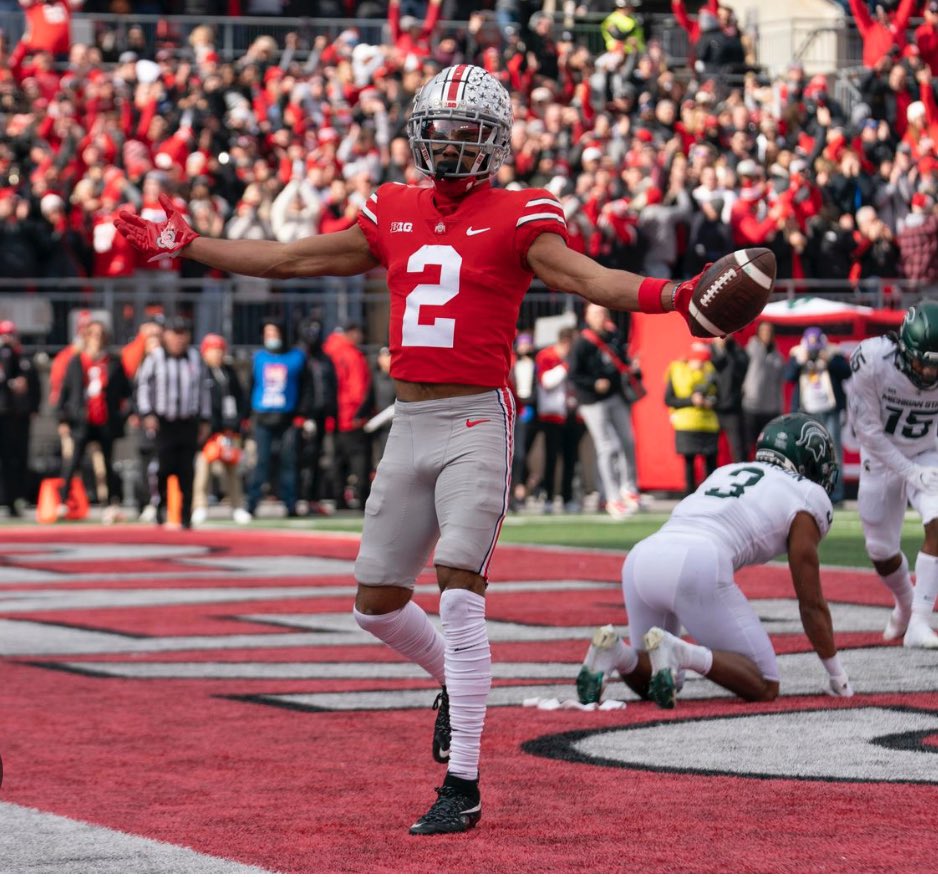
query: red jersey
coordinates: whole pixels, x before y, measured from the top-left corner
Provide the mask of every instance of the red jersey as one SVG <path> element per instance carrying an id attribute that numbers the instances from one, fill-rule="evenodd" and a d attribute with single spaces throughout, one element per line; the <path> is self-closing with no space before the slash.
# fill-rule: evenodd
<path id="1" fill-rule="evenodd" d="M 391 183 L 380 186 L 362 209 L 358 221 L 373 255 L 386 267 L 390 301 L 389 345 L 391 352 L 391 377 L 406 381 L 502 387 L 506 385 L 520 304 L 534 276 L 526 260 L 529 247 L 540 234 L 552 233 L 568 239 L 561 203 L 545 189 L 510 191 L 483 186 L 463 197 L 454 211 L 445 215 L 436 206 L 433 189 Z"/>
<path id="2" fill-rule="evenodd" d="M 71 42 L 70 24 L 73 10 L 81 7 L 85 0 L 59 0 L 59 2 L 34 2 L 34 0 L 19 0 L 24 9 L 27 25 L 27 36 L 25 40 L 32 51 L 47 51 L 60 55 L 69 53 Z"/>
<path id="3" fill-rule="evenodd" d="M 566 420 L 567 410 L 567 388 L 566 383 L 569 367 L 567 361 L 559 355 L 554 346 L 549 346 L 539 351 L 535 358 L 537 381 L 538 419 L 545 422 L 562 423 Z"/>
<path id="4" fill-rule="evenodd" d="M 90 425 L 105 425 L 108 420 L 106 393 L 108 375 L 109 357 L 106 353 L 96 360 L 92 360 L 88 354 L 83 352 L 79 355 L 85 379 L 85 390 L 87 409 L 87 418 Z"/>

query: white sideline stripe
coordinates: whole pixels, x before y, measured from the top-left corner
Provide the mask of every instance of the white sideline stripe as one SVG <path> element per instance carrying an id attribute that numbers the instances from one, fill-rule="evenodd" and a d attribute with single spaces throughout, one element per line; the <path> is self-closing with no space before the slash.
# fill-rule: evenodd
<path id="1" fill-rule="evenodd" d="M 261 869 L 234 861 L 200 853 L 188 848 L 125 833 L 11 803 L 0 803 L 0 869 L 5 873 L 237 873 L 268 873 Z"/>
<path id="2" fill-rule="evenodd" d="M 216 603 L 226 604 L 253 601 L 306 598 L 353 597 L 357 587 L 350 583 L 315 587 L 222 587 L 179 589 L 173 588 L 40 590 L 16 591 L 0 591 L 0 613 L 6 614 L 73 609 L 113 608 Z M 555 592 L 597 590 L 619 591 L 618 585 L 611 582 L 576 580 L 567 580 L 547 582 L 534 580 L 497 582 L 498 593 Z M 418 584 L 415 590 L 419 594 L 439 594 L 437 584 Z M 206 577 L 223 578 L 224 572 L 207 574 L 192 574 L 190 578 Z M 69 580 L 73 582 L 81 579 L 70 575 Z M 180 573 L 171 573 L 177 581 Z M 4 641 L 0 634 L 0 650 Z"/>
<path id="3" fill-rule="evenodd" d="M 419 668 L 410 663 L 364 662 L 308 663 L 290 662 L 70 662 L 60 664 L 63 668 L 129 679 L 250 679 L 273 680 L 356 680 L 368 679 L 381 680 L 427 678 Z M 579 671 L 581 664 L 552 662 L 495 663 L 491 666 L 494 679 L 572 679 Z"/>
<path id="4" fill-rule="evenodd" d="M 768 290 L 772 289 L 772 279 L 752 262 L 745 262 L 743 258 L 748 258 L 748 251 L 742 250 L 733 253 L 735 259 L 745 273 L 759 285 Z"/>
<path id="5" fill-rule="evenodd" d="M 369 208 L 366 204 L 361 207 L 361 212 L 375 224 L 377 225 L 377 220 L 375 215 Z"/>
<path id="6" fill-rule="evenodd" d="M 721 337 L 726 334 L 723 330 L 719 328 L 704 316 L 700 310 L 692 300 L 689 305 L 689 314 L 709 332 L 715 337 Z"/>

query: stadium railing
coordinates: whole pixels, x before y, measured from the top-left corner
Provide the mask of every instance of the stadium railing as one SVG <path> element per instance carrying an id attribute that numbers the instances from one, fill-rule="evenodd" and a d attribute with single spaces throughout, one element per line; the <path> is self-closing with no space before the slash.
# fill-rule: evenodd
<path id="1" fill-rule="evenodd" d="M 300 321 L 312 315 L 321 318 L 328 328 L 352 321 L 363 325 L 367 338 L 378 345 L 386 338 L 388 315 L 388 292 L 383 277 L 309 279 L 290 281 L 270 281 L 239 277 L 222 279 L 202 278 L 188 279 L 151 272 L 145 275 L 113 280 L 79 278 L 0 280 L 0 317 L 15 320 L 29 350 L 52 352 L 67 344 L 74 334 L 81 311 L 104 320 L 110 328 L 114 344 L 129 342 L 146 313 L 183 314 L 192 317 L 196 338 L 208 332 L 222 332 L 235 348 L 256 346 L 261 318 L 274 314 L 284 321 L 291 336 Z M 906 308 L 927 291 L 909 281 L 872 278 L 856 282 L 809 279 L 777 281 L 773 301 L 811 297 L 874 308 Z M 582 311 L 582 300 L 535 284 L 523 301 L 519 325 L 533 326 L 537 318 Z"/>

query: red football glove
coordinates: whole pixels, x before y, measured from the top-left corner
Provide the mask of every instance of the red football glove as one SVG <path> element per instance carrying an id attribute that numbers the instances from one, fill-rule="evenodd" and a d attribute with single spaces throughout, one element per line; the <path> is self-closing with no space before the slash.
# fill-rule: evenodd
<path id="1" fill-rule="evenodd" d="M 695 288 L 700 280 L 713 263 L 707 263 L 698 275 L 677 285 L 672 294 L 673 310 L 681 314 L 687 323 L 692 335 L 696 337 L 712 337 L 708 332 L 702 334 L 695 332 L 689 316 L 689 306 Z"/>
<path id="2" fill-rule="evenodd" d="M 199 236 L 189 225 L 168 196 L 162 193 L 158 200 L 168 218 L 161 222 L 149 221 L 125 210 L 121 210 L 114 222 L 116 228 L 135 248 L 146 256 L 149 263 L 168 256 L 174 257 L 186 246 Z"/>

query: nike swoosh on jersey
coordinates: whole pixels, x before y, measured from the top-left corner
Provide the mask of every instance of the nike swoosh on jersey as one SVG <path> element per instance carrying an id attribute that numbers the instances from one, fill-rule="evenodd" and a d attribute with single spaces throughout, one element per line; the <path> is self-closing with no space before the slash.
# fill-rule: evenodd
<path id="1" fill-rule="evenodd" d="M 490 422 L 490 419 L 485 419 L 471 420 L 467 417 L 466 424 L 466 428 L 471 428 L 482 423 L 486 422 Z"/>
<path id="2" fill-rule="evenodd" d="M 486 232 L 492 229 L 490 227 L 482 228 L 478 229 L 474 229 L 470 226 L 466 231 L 466 236 L 472 236 Z"/>

